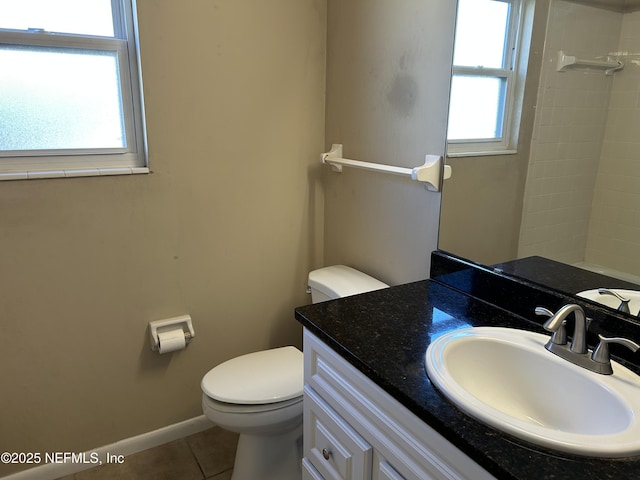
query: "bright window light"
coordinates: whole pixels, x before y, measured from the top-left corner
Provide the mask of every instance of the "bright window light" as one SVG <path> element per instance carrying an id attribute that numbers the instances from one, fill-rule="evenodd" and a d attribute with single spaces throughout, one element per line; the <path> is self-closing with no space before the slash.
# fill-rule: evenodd
<path id="1" fill-rule="evenodd" d="M 498 78 L 457 75 L 452 78 L 452 86 L 449 117 L 448 136 L 449 140 L 462 139 L 478 139 L 497 138 L 501 136 L 503 120 L 505 85 L 504 79 Z"/>
<path id="2" fill-rule="evenodd" d="M 28 47 L 0 46 L 0 63 L 4 71 L 0 76 L 0 137 L 0 150 L 29 150 L 119 148 L 126 147 L 118 67 L 115 52 L 108 52 L 68 49 L 47 49 Z"/>
<path id="3" fill-rule="evenodd" d="M 114 37 L 114 26 L 111 0 L 0 0 L 0 28 L 20 30 L 41 29 L 50 32 L 104 36 Z"/>
<path id="4" fill-rule="evenodd" d="M 505 60 L 505 50 L 509 20 L 510 4 L 505 2 L 493 0 L 459 0 L 459 12 L 457 20 L 454 56 L 454 65 L 461 66 L 495 68 L 503 68 Z"/>

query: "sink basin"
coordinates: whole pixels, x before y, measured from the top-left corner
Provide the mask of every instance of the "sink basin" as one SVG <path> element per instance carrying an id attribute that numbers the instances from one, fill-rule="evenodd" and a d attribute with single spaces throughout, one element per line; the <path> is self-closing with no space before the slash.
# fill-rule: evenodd
<path id="1" fill-rule="evenodd" d="M 583 291 L 578 293 L 577 296 L 593 301 L 614 309 L 618 308 L 621 302 L 614 296 L 607 294 L 600 294 L 597 289 Z M 620 289 L 610 289 L 623 297 L 630 299 L 629 305 L 630 313 L 633 315 L 637 315 L 640 310 L 640 291 Z"/>
<path id="2" fill-rule="evenodd" d="M 549 336 L 515 329 L 492 327 L 477 327 L 457 330 L 443 335 L 433 341 L 426 352 L 426 369 L 432 383 L 450 400 L 465 413 L 498 429 L 535 444 L 556 450 L 582 455 L 611 458 L 640 454 L 640 377 L 617 362 L 612 362 L 614 375 L 600 375 L 577 366 L 544 349 Z"/>

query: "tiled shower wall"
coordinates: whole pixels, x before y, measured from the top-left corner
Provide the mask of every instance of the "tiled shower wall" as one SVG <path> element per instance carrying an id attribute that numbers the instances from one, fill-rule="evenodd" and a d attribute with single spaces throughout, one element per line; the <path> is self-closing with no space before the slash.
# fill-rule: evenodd
<path id="1" fill-rule="evenodd" d="M 584 261 L 592 206 L 612 87 L 618 75 L 606 76 L 602 69 L 573 68 L 563 72 L 556 71 L 558 52 L 562 50 L 571 55 L 588 58 L 606 57 L 607 53 L 617 51 L 623 18 L 622 14 L 559 0 L 552 0 L 550 9 L 529 162 L 518 253 L 519 257 L 538 255 L 571 264 Z"/>
<path id="2" fill-rule="evenodd" d="M 640 275 L 640 55 L 640 12 L 624 14 L 618 48 L 626 65 L 624 70 L 614 75 L 606 127 L 595 191 L 594 205 L 590 221 L 585 260 L 590 263 Z"/>

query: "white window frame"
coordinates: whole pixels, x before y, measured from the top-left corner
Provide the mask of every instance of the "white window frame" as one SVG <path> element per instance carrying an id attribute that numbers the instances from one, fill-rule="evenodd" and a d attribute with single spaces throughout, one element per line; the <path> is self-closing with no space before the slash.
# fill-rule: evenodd
<path id="1" fill-rule="evenodd" d="M 505 57 L 503 68 L 470 67 L 453 65 L 452 70 L 453 76 L 458 75 L 473 76 L 493 78 L 504 78 L 506 82 L 506 91 L 503 110 L 503 125 L 501 137 L 492 139 L 479 139 L 475 138 L 447 140 L 447 156 L 452 157 L 475 156 L 509 154 L 516 154 L 524 91 L 528 51 L 530 40 L 530 32 L 525 27 L 525 0 L 493 0 L 511 4 L 510 16 L 505 44 Z"/>
<path id="2" fill-rule="evenodd" d="M 123 120 L 126 137 L 126 148 L 108 148 L 92 149 L 0 151 L 0 180 L 113 175 L 141 173 L 148 173 L 142 82 L 138 43 L 135 0 L 111 0 L 114 18 L 114 37 L 107 37 L 45 32 L 40 30 L 27 32 L 0 28 L 0 44 L 116 52 L 118 63 L 123 113 Z"/>

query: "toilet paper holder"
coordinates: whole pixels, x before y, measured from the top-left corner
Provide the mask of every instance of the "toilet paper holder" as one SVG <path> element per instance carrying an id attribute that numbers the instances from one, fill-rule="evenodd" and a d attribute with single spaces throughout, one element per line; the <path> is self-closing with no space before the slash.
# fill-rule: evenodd
<path id="1" fill-rule="evenodd" d="M 190 315 L 184 315 L 161 320 L 153 321 L 149 322 L 150 342 L 152 351 L 159 351 L 159 343 L 158 334 L 164 332 L 180 328 L 183 330 L 185 338 L 185 346 L 191 343 L 191 342 L 195 336 L 195 333 Z"/>

